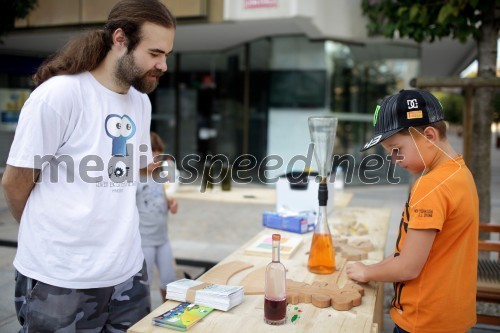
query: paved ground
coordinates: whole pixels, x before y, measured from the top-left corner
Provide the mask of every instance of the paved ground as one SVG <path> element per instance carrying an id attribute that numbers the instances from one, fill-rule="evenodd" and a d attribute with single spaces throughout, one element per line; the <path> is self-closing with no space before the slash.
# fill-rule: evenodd
<path id="1" fill-rule="evenodd" d="M 262 212 L 275 209 L 272 204 L 220 203 L 203 200 L 179 199 L 179 214 L 171 216 L 169 229 L 174 255 L 179 258 L 217 262 L 239 247 L 259 231 L 261 227 Z M 355 194 L 349 206 L 378 207 L 390 208 L 392 213 L 387 239 L 386 253 L 392 253 L 403 204 L 408 192 L 408 185 L 373 185 L 369 186 L 349 186 L 344 190 Z M 15 253 L 15 248 L 0 245 L 0 333 L 15 332 L 19 329 L 13 304 L 14 269 L 12 263 Z M 492 181 L 492 219 L 500 223 L 500 150 L 492 148 L 492 166 L 493 170 Z M 10 215 L 3 199 L 3 193 L 0 193 L 0 240 L 16 241 L 18 226 Z M 186 272 L 193 276 L 200 275 L 202 269 L 184 266 L 178 266 L 177 273 L 179 278 Z M 152 295 L 154 308 L 161 304 L 158 288 L 158 277 L 154 275 Z M 484 327 L 474 329 L 474 333 L 494 331 Z M 460 147 L 460 141 L 456 138 L 452 138 L 455 147 Z M 387 284 L 385 293 L 390 294 L 392 287 Z M 384 333 L 393 331 L 385 325 Z M 258 187 L 258 185 L 247 185 L 251 187 Z M 386 317 L 386 321 L 390 323 L 390 318 Z"/>

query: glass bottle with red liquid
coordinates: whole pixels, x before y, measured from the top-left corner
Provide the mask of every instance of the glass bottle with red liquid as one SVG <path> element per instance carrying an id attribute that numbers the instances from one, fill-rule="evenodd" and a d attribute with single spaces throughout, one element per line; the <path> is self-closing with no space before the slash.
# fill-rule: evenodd
<path id="1" fill-rule="evenodd" d="M 272 262 L 269 263 L 266 268 L 265 277 L 264 321 L 268 324 L 275 325 L 280 325 L 285 323 L 286 319 L 286 271 L 284 266 L 280 261 L 280 246 L 281 234 L 272 234 Z"/>
<path id="2" fill-rule="evenodd" d="M 320 182 L 318 190 L 319 209 L 308 260 L 308 270 L 313 273 L 320 274 L 330 274 L 335 272 L 335 255 L 333 243 L 327 219 L 328 186 L 327 185 L 329 172 L 331 172 L 334 143 L 336 136 L 336 130 L 338 122 L 338 118 L 325 116 L 326 117 L 309 117 L 308 121 L 311 140 L 314 145 L 314 155 L 317 163 Z"/>

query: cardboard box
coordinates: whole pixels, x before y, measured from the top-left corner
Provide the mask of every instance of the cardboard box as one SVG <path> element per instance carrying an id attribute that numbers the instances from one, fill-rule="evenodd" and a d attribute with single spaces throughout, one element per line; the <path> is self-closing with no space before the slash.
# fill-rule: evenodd
<path id="1" fill-rule="evenodd" d="M 273 212 L 263 212 L 263 226 L 265 227 L 298 233 L 300 234 L 312 231 L 314 230 L 315 214 L 292 214 Z"/>
<path id="2" fill-rule="evenodd" d="M 318 192 L 319 184 L 315 180 L 316 176 L 306 176 L 299 179 L 289 181 L 289 176 L 281 176 L 276 184 L 276 211 L 291 213 L 318 212 L 319 205 L 318 200 Z M 327 210 L 330 214 L 333 210 L 334 204 L 333 200 L 334 196 L 334 184 L 329 182 L 327 183 L 328 191 L 328 195 Z"/>

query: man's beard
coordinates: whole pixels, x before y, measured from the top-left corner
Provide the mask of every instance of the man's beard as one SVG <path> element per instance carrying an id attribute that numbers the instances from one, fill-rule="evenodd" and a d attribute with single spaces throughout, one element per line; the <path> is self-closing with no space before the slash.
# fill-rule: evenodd
<path id="1" fill-rule="evenodd" d="M 142 93 L 151 93 L 158 85 L 160 76 L 164 73 L 160 70 L 150 70 L 143 74 L 141 69 L 136 65 L 134 58 L 131 51 L 120 58 L 117 63 L 115 72 L 115 76 L 117 80 L 119 85 L 133 86 L 137 90 Z M 157 80 L 152 80 L 148 78 L 152 75 L 157 76 Z"/>

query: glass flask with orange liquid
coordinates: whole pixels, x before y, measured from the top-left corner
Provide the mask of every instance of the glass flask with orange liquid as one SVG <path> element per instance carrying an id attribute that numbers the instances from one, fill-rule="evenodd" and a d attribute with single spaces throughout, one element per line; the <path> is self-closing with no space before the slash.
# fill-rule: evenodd
<path id="1" fill-rule="evenodd" d="M 314 154 L 317 164 L 320 181 L 318 192 L 319 209 L 308 261 L 308 270 L 313 273 L 320 274 L 332 274 L 335 270 L 335 254 L 332 239 L 327 220 L 327 211 L 328 189 L 327 185 L 328 177 L 332 167 L 332 159 L 338 121 L 337 117 L 323 116 L 321 117 L 309 117 L 308 122 L 311 140 L 314 145 Z"/>
<path id="2" fill-rule="evenodd" d="M 308 270 L 313 273 L 320 274 L 330 274 L 335 272 L 335 255 L 334 246 L 328 224 L 327 218 L 326 199 L 322 197 L 328 197 L 327 184 L 322 180 L 319 186 L 319 192 L 318 196 L 320 200 L 320 205 L 317 219 L 310 250 L 308 262 Z"/>

